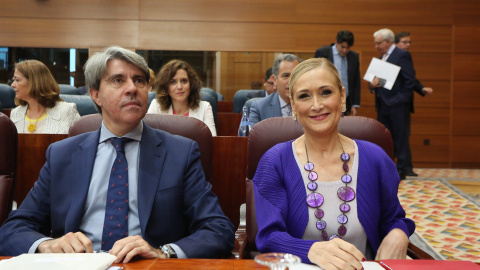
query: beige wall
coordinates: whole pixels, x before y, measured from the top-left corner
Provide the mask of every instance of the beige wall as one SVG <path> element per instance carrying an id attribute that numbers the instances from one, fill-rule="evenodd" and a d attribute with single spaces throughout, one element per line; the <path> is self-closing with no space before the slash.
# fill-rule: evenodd
<path id="1" fill-rule="evenodd" d="M 377 56 L 373 43 L 372 33 L 380 28 L 388 27 L 395 31 L 410 31 L 414 40 L 412 52 L 418 79 L 425 85 L 433 87 L 435 91 L 433 96 L 423 98 L 415 96 L 416 113 L 412 116 L 412 130 L 411 143 L 415 166 L 427 167 L 480 167 L 480 0 L 363 0 L 274 0 L 89 0 L 77 1 L 55 0 L 2 0 L 0 11 L 0 46 L 87 48 L 96 49 L 113 44 L 136 49 L 222 51 L 221 86 L 220 92 L 229 98 L 233 97 L 235 89 L 241 85 L 242 77 L 250 78 L 246 71 L 259 70 L 262 74 L 273 58 L 273 52 L 293 52 L 312 56 L 316 48 L 334 41 L 336 31 L 343 29 L 351 30 L 355 35 L 354 50 L 361 54 L 361 74 L 365 72 L 371 58 Z M 364 84 L 362 91 L 362 102 L 361 115 L 375 117 L 374 100 Z M 427 139 L 431 144 L 425 145 Z"/>

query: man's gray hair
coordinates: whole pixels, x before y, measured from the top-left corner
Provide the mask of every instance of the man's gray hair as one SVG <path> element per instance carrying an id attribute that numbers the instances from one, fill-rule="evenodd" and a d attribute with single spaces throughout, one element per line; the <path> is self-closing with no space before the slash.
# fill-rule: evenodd
<path id="1" fill-rule="evenodd" d="M 123 48 L 118 46 L 112 46 L 94 54 L 89 58 L 84 66 L 85 81 L 87 89 L 94 89 L 99 90 L 101 80 L 108 72 L 107 68 L 107 64 L 109 60 L 118 59 L 134 65 L 144 72 L 147 83 L 150 79 L 150 74 L 148 66 L 146 62 L 143 57 L 132 51 Z"/>
<path id="2" fill-rule="evenodd" d="M 395 41 L 395 37 L 393 31 L 387 28 L 383 28 L 375 32 L 373 35 L 374 38 L 379 35 L 381 35 L 383 39 L 389 41 L 393 43 Z"/>
<path id="3" fill-rule="evenodd" d="M 293 54 L 283 54 L 275 60 L 272 69 L 272 74 L 276 77 L 278 77 L 279 70 L 279 66 L 282 61 L 292 62 L 296 61 L 301 62 L 303 61 L 297 56 Z"/>

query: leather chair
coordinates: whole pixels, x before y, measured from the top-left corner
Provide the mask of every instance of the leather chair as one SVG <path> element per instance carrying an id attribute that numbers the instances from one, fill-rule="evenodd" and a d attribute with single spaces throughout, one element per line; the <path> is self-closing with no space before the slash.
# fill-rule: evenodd
<path id="1" fill-rule="evenodd" d="M 97 114 L 98 112 L 95 106 L 93 101 L 89 95 L 76 95 L 60 94 L 60 98 L 62 98 L 65 102 L 74 103 L 75 103 L 77 108 L 76 108 L 80 115 L 81 116 L 92 114 Z"/>
<path id="2" fill-rule="evenodd" d="M 215 126 L 218 127 L 217 121 L 218 105 L 217 96 L 212 95 L 211 92 L 202 88 L 200 91 L 200 96 L 202 101 L 206 101 L 209 102 L 212 108 L 212 110 L 214 118 Z"/>
<path id="3" fill-rule="evenodd" d="M 8 109 L 15 108 L 16 106 L 14 102 L 15 97 L 15 93 L 13 88 L 10 86 L 6 84 L 1 84 L 0 82 L 0 102 L 1 102 L 4 109 Z"/>
<path id="4" fill-rule="evenodd" d="M 67 95 L 81 95 L 81 93 L 76 87 L 66 84 L 58 84 L 60 89 L 60 94 Z"/>
<path id="5" fill-rule="evenodd" d="M 213 96 L 215 100 L 218 104 L 218 99 L 219 101 L 217 93 L 212 89 L 207 87 L 202 87 L 201 89 L 201 93 L 204 92 L 208 93 Z"/>
<path id="6" fill-rule="evenodd" d="M 236 113 L 242 113 L 242 110 L 245 103 L 249 98 L 246 96 L 250 93 L 255 92 L 264 92 L 266 91 L 262 90 L 244 89 L 242 90 L 238 90 L 235 94 L 233 98 L 233 112 Z"/>
<path id="7" fill-rule="evenodd" d="M 167 132 L 189 138 L 197 142 L 198 143 L 201 156 L 200 158 L 205 175 L 207 181 L 211 182 L 212 178 L 213 144 L 213 139 L 210 130 L 206 124 L 199 120 L 191 117 L 175 115 L 146 114 L 144 121 L 147 125 L 153 128 L 163 130 Z M 100 114 L 93 114 L 91 115 L 86 115 L 75 121 L 69 131 L 69 137 L 88 132 L 97 130 L 101 127 L 102 118 Z"/>
<path id="8" fill-rule="evenodd" d="M 17 160 L 18 138 L 17 130 L 13 122 L 4 114 L 0 112 L 0 224 L 3 223 L 12 209 L 12 204 L 14 196 L 14 192 L 16 183 L 17 167 Z"/>
<path id="9" fill-rule="evenodd" d="M 299 124 L 295 123 L 290 117 L 277 117 L 264 120 L 255 125 L 250 133 L 247 154 L 246 200 L 246 227 L 239 226 L 237 233 L 237 240 L 246 242 L 238 244 L 238 249 L 233 253 L 238 253 L 240 258 L 252 258 L 259 253 L 256 248 L 255 240 L 258 230 L 256 221 L 254 192 L 252 180 L 254 176 L 259 162 L 262 156 L 268 149 L 281 142 L 295 139 L 303 134 L 303 127 Z M 340 119 L 338 126 L 338 132 L 348 137 L 373 142 L 383 148 L 389 157 L 393 158 L 393 142 L 390 131 L 382 124 L 375 119 L 358 116 L 346 116 Z M 433 259 L 432 257 L 417 247 L 410 243 L 408 254 L 411 258 Z"/>

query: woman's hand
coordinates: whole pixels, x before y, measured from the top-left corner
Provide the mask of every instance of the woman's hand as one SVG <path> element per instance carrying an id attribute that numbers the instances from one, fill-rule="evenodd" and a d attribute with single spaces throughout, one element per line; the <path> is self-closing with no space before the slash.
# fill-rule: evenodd
<path id="1" fill-rule="evenodd" d="M 357 269 L 359 270 L 363 268 L 361 261 L 365 260 L 363 254 L 353 245 L 341 239 L 336 238 L 329 241 L 315 242 L 311 247 L 308 253 L 308 257 L 311 262 L 316 264 L 325 270 L 338 269 L 352 270 Z"/>
<path id="2" fill-rule="evenodd" d="M 390 259 L 406 259 L 407 250 L 409 242 L 407 235 L 400 229 L 396 228 L 389 232 L 386 236 L 381 243 L 376 256 L 375 260 Z"/>

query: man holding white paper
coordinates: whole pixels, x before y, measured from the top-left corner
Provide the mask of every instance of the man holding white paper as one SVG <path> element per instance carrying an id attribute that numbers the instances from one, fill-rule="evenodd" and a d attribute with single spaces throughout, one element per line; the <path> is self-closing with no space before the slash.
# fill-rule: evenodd
<path id="1" fill-rule="evenodd" d="M 400 70 L 390 90 L 384 87 L 380 80 L 380 76 L 374 77 L 369 84 L 369 87 L 375 95 L 377 114 L 377 120 L 384 124 L 388 128 L 392 134 L 394 145 L 394 153 L 397 158 L 397 169 L 401 179 L 405 179 L 407 161 L 409 145 L 409 135 L 407 127 L 410 107 L 411 97 L 413 93 L 413 88 L 415 84 L 415 73 L 411 56 L 409 52 L 397 48 L 394 43 L 394 33 L 389 29 L 385 28 L 379 30 L 374 33 L 374 37 L 375 47 L 380 54 L 379 59 L 400 67 Z"/>

